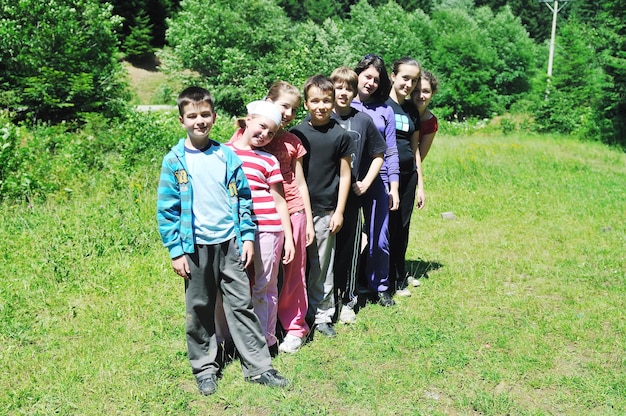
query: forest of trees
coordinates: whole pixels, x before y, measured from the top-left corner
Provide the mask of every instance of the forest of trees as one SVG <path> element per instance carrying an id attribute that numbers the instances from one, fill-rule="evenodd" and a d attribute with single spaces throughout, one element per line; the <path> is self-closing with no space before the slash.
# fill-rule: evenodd
<path id="1" fill-rule="evenodd" d="M 225 112 L 239 115 L 245 101 L 259 97 L 274 80 L 283 79 L 299 86 L 310 74 L 327 73 L 339 65 L 353 66 L 364 53 L 379 53 L 390 66 L 393 60 L 406 55 L 414 57 L 441 79 L 441 89 L 434 102 L 439 116 L 446 119 L 486 118 L 507 112 L 531 113 L 537 130 L 571 133 L 608 143 L 626 144 L 626 32 L 626 15 L 621 0 L 598 3 L 571 0 L 559 15 L 553 76 L 549 83 L 545 76 L 552 15 L 543 2 L 523 0 L 435 0 L 371 1 L 323 0 L 298 2 L 290 0 L 136 0 L 128 1 L 72 0 L 24 0 L 0 6 L 0 106 L 15 120 L 58 121 L 80 118 L 93 111 L 112 117 L 124 117 L 129 99 L 121 58 L 133 61 L 157 53 L 164 71 L 173 76 L 196 74 L 192 81 L 210 87 Z"/>

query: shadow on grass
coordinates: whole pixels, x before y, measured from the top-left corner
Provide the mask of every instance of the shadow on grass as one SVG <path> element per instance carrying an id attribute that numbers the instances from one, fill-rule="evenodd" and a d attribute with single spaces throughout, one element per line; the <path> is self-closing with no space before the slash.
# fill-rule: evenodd
<path id="1" fill-rule="evenodd" d="M 428 272 L 435 271 L 443 267 L 443 264 L 435 261 L 428 261 L 420 259 L 416 260 L 406 260 L 406 271 L 410 274 L 415 278 L 429 278 Z"/>

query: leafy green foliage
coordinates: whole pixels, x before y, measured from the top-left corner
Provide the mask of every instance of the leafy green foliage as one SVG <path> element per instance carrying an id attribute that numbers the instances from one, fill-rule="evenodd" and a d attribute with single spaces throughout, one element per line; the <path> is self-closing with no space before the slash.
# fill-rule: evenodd
<path id="1" fill-rule="evenodd" d="M 593 109 L 596 108 L 606 81 L 594 45 L 599 41 L 597 30 L 573 20 L 562 25 L 555 53 L 553 77 L 547 85 L 547 100 L 543 101 L 537 110 L 537 122 L 541 131 L 557 131 L 563 133 L 576 133 L 587 136 L 598 134 L 598 127 L 592 116 Z"/>
<path id="2" fill-rule="evenodd" d="M 113 5 L 113 14 L 118 16 L 123 19 L 121 27 L 118 32 L 122 46 L 123 51 L 129 53 L 133 50 L 126 50 L 127 37 L 132 36 L 133 32 L 138 26 L 148 40 L 148 44 L 153 47 L 163 47 L 165 43 L 166 19 L 171 17 L 175 12 L 180 0 L 101 0 L 101 3 Z M 142 16 L 140 20 L 136 18 Z M 143 16 L 147 17 L 146 21 Z"/>
<path id="3" fill-rule="evenodd" d="M 152 26 L 149 21 L 149 17 L 144 10 L 141 10 L 133 19 L 134 24 L 130 28 L 130 33 L 124 40 L 123 46 L 129 61 L 131 61 L 144 58 L 154 52 L 154 48 L 151 46 L 152 34 L 151 36 Z"/>
<path id="4" fill-rule="evenodd" d="M 70 3 L 58 0 L 44 2 L 33 0 L 24 0 L 2 6 L 3 17 L 0 22 L 0 105 L 22 113 L 34 120 L 59 120 L 75 118 L 82 112 L 100 111 L 110 115 L 120 114 L 126 105 L 128 98 L 121 66 L 117 61 L 117 42 L 113 31 L 120 21 L 111 16 L 111 6 L 102 6 L 97 0 L 79 0 Z"/>
<path id="5" fill-rule="evenodd" d="M 244 97 L 248 94 L 254 94 L 260 90 L 264 90 L 269 85 L 262 85 L 247 93 L 243 88 L 246 78 L 257 71 L 268 62 L 265 57 L 272 58 L 288 41 L 293 33 L 290 23 L 282 9 L 270 0 L 245 0 L 237 2 L 222 0 L 214 2 L 209 8 L 203 0 L 182 0 L 180 11 L 175 18 L 168 20 L 167 41 L 172 45 L 174 54 L 184 67 L 191 69 L 205 76 L 211 85 L 228 85 L 221 107 L 233 115 L 241 112 L 246 99 L 236 97 Z M 221 88 L 212 90 L 217 99 L 221 98 Z"/>

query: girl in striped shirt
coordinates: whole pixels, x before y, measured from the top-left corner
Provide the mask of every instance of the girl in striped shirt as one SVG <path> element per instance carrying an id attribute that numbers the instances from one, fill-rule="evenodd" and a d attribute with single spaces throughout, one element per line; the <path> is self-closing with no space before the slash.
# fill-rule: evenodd
<path id="1" fill-rule="evenodd" d="M 247 105 L 248 113 L 245 119 L 241 120 L 242 127 L 236 131 L 228 144 L 243 162 L 243 170 L 248 181 L 252 194 L 253 221 L 258 225 L 254 243 L 254 272 L 250 274 L 253 306 L 263 328 L 270 350 L 277 350 L 275 334 L 278 304 L 278 290 L 277 283 L 281 257 L 284 264 L 292 262 L 295 251 L 291 223 L 282 188 L 283 179 L 277 159 L 272 155 L 260 149 L 272 140 L 281 124 L 282 115 L 274 104 L 264 101 L 255 101 Z"/>

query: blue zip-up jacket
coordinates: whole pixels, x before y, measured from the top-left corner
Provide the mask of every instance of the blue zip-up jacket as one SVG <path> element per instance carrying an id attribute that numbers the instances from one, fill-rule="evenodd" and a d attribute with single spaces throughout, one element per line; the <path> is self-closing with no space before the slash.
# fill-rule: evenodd
<path id="1" fill-rule="evenodd" d="M 181 139 L 163 159 L 158 189 L 157 208 L 157 218 L 159 230 L 164 245 L 168 250 L 171 258 L 175 258 L 187 253 L 193 253 L 195 240 L 193 226 L 193 192 L 184 155 L 185 155 L 184 145 L 185 139 Z M 226 166 L 226 176 L 223 182 L 224 186 L 229 190 L 231 211 L 240 251 L 243 241 L 253 241 L 256 227 L 251 218 L 252 199 L 248 182 L 242 169 L 242 163 L 238 156 L 230 149 L 211 139 L 211 146 L 219 146 L 220 153 Z"/>

